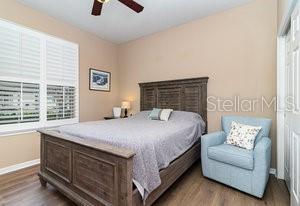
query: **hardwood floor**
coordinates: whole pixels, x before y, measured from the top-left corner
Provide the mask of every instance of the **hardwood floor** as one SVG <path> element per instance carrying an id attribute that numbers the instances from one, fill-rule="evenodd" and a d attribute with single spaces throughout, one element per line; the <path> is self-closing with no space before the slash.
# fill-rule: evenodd
<path id="1" fill-rule="evenodd" d="M 289 205 L 289 194 L 283 181 L 279 180 L 279 181 L 273 176 L 271 176 L 263 199 L 259 199 L 203 177 L 201 171 L 199 164 L 195 164 L 192 168 L 177 181 L 154 205 L 157 206 L 198 206 L 202 205 L 209 206 L 227 206 L 258 206 L 262 205 L 287 206 Z M 46 188 L 41 187 L 37 174 L 39 167 L 37 166 L 6 175 L 0 176 L 0 205 L 3 206 L 57 206 L 72 206 L 74 204 L 58 192 L 48 184 Z"/>

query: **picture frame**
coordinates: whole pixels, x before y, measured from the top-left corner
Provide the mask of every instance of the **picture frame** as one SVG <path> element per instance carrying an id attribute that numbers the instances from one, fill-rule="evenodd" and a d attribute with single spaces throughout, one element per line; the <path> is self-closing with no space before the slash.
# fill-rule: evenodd
<path id="1" fill-rule="evenodd" d="M 110 92 L 111 88 L 111 73 L 109 72 L 104 71 L 91 68 L 89 70 L 89 88 L 90 90 L 99 91 Z"/>

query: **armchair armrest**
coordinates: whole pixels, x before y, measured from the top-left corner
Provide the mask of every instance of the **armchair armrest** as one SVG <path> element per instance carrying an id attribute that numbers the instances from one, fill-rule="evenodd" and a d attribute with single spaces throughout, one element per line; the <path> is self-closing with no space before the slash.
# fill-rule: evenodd
<path id="1" fill-rule="evenodd" d="M 226 136 L 224 132 L 223 131 L 221 132 L 216 132 L 204 135 L 201 138 L 201 162 L 203 175 L 207 177 L 210 177 L 209 162 L 208 154 L 207 153 L 208 147 L 209 147 L 222 144 L 224 143 Z"/>
<path id="2" fill-rule="evenodd" d="M 217 132 L 216 132 L 204 135 L 201 138 L 201 145 L 206 148 L 212 146 L 219 145 L 224 143 L 226 138 L 225 132 L 221 131 Z"/>
<path id="3" fill-rule="evenodd" d="M 271 155 L 271 142 L 270 138 L 266 137 L 264 137 L 258 142 L 257 143 L 254 148 L 254 155 L 255 167 L 270 167 Z"/>
<path id="4" fill-rule="evenodd" d="M 254 162 L 253 179 L 256 181 L 253 181 L 252 186 L 253 190 L 257 190 L 257 193 L 262 195 L 264 191 L 266 185 L 268 181 L 270 168 L 271 156 L 271 142 L 270 138 L 266 137 L 264 137 L 255 145 L 254 152 Z"/>

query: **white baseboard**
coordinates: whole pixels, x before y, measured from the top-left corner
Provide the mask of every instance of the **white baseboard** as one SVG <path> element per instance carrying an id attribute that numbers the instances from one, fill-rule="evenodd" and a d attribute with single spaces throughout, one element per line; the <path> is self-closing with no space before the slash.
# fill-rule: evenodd
<path id="1" fill-rule="evenodd" d="M 274 168 L 270 168 L 270 172 L 269 173 L 275 176 L 276 176 L 276 169 Z"/>
<path id="2" fill-rule="evenodd" d="M 35 165 L 40 164 L 40 159 L 35 159 L 37 160 L 34 160 L 18 164 L 3 168 L 0 169 L 0 175 L 2 175 L 16 171 L 22 169 L 30 167 Z"/>

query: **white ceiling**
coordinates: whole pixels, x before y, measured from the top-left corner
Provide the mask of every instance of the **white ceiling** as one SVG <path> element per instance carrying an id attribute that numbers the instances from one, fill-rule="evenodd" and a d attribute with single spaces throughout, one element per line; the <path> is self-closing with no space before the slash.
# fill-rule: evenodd
<path id="1" fill-rule="evenodd" d="M 137 14 L 117 0 L 112 0 L 103 6 L 102 15 L 97 17 L 95 17 L 90 14 L 94 0 L 17 0 L 20 2 L 35 9 L 39 10 L 51 16 L 69 23 L 89 32 L 93 33 L 104 39 L 118 44 L 123 43 L 176 26 L 221 11 L 250 2 L 252 0 L 135 0 L 145 7 L 144 12 Z"/>

